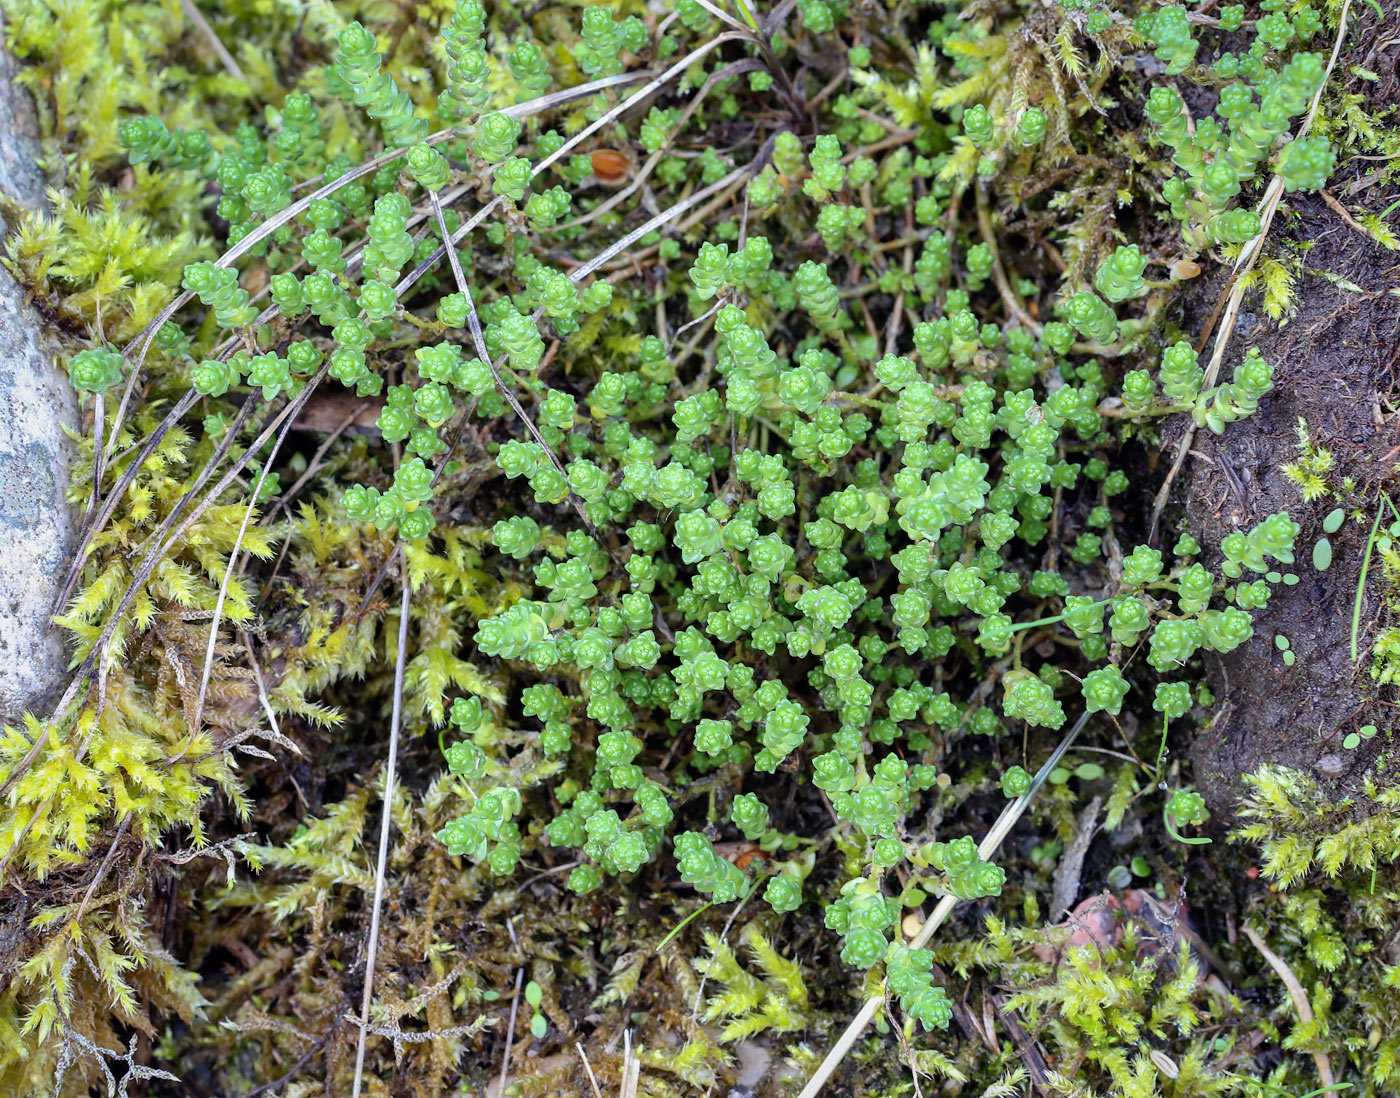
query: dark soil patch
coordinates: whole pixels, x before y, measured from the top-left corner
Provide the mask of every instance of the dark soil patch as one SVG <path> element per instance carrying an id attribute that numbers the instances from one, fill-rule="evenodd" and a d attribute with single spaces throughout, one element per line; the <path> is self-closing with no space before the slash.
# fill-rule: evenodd
<path id="1" fill-rule="evenodd" d="M 1341 744 L 1347 734 L 1370 722 L 1384 729 L 1395 702 L 1377 694 L 1368 675 L 1370 643 L 1385 615 L 1382 582 L 1373 569 L 1362 604 L 1358 661 L 1350 659 L 1352 616 L 1364 551 L 1381 489 L 1394 483 L 1400 420 L 1395 401 L 1400 384 L 1400 253 L 1388 251 L 1347 224 L 1319 194 L 1287 198 L 1287 216 L 1276 219 L 1267 255 L 1296 254 L 1301 262 L 1294 315 L 1280 328 L 1247 296 L 1222 374 L 1225 378 L 1248 346 L 1256 346 L 1275 369 L 1275 388 L 1256 415 L 1229 427 L 1223 438 L 1198 431 L 1178 494 L 1191 530 L 1205 545 L 1284 509 L 1299 523 L 1295 587 L 1277 586 L 1268 609 L 1256 617 L 1254 638 L 1232 653 L 1208 658 L 1208 670 L 1221 701 L 1216 718 L 1191 747 L 1196 781 L 1218 817 L 1228 818 L 1241 791 L 1240 777 L 1269 762 L 1309 771 L 1339 798 L 1353 791 L 1375 756 L 1380 738 L 1348 751 Z M 1331 452 L 1336 463 L 1328 482 L 1340 493 L 1307 504 L 1280 467 L 1298 456 L 1296 429 L 1303 418 L 1315 443 Z M 1363 161 L 1333 180 L 1330 189 L 1345 205 L 1382 210 L 1396 197 L 1396 187 L 1368 182 Z M 1341 504 L 1350 518 L 1331 539 L 1335 562 L 1324 572 L 1310 561 L 1324 515 Z M 1223 273 L 1200 289 L 1188 306 L 1189 330 L 1198 330 L 1227 286 Z M 1355 63 L 1376 62 L 1377 43 L 1366 37 L 1350 51 Z M 1373 100 L 1395 84 L 1396 49 L 1390 46 L 1388 76 L 1372 93 Z M 1274 636 L 1286 636 L 1297 662 L 1287 667 Z M 1365 521 L 1349 516 L 1359 508 Z"/>

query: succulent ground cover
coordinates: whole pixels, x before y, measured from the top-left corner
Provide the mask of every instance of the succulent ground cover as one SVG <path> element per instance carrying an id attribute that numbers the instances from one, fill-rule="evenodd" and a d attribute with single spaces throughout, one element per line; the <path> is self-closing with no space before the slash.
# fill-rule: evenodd
<path id="1" fill-rule="evenodd" d="M 4 890 L 0 1072 L 7 1093 L 382 1094 L 854 1094 L 1390 1094 L 1399 1084 L 1399 808 L 1391 751 L 1400 519 L 1394 500 L 1395 357 L 1363 349 L 1395 334 L 1396 47 L 1379 4 L 806 3 L 482 6 L 478 1 L 194 4 L 5 0 L 6 32 L 43 119 L 52 209 L 15 215 L 6 260 L 65 343 L 65 367 L 89 414 L 71 494 L 86 523 L 57 622 L 72 638 L 75 676 L 61 703 L 0 739 Z M 1355 356 L 1328 375 L 1294 331 L 1336 294 Z M 1280 750 L 1259 748 L 1250 690 L 1275 697 Z"/>

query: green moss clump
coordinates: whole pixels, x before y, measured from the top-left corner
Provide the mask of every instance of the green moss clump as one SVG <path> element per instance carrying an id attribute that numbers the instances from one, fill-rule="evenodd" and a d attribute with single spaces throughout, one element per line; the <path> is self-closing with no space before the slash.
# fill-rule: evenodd
<path id="1" fill-rule="evenodd" d="M 72 494 L 94 519 L 63 615 L 79 672 L 68 705 L 0 739 L 7 809 L 0 854 L 34 905 L 0 1000 L 0 1022 L 16 1035 L 0 1078 L 25 1091 L 62 1063 L 76 1094 L 129 1027 L 168 1065 L 196 1056 L 230 1094 L 305 1071 L 351 1088 L 379 812 L 392 823 L 369 1063 L 382 1084 L 426 1093 L 481 1085 L 499 1061 L 495 1037 L 528 973 L 531 1047 L 517 1052 L 520 1094 L 562 1092 L 583 1076 L 551 1056 L 584 1041 L 604 1082 L 623 1071 L 606 1031 L 645 1025 L 643 1064 L 652 1094 L 729 1084 L 731 1043 L 781 1036 L 800 1071 L 854 994 L 888 991 L 900 1057 L 954 1085 L 1012 1086 L 1012 1051 L 918 1047 L 957 1018 L 960 980 L 981 979 L 1084 1087 L 1153 1094 L 1153 1052 L 1170 1047 L 1181 1094 L 1228 1093 L 1254 1053 L 1201 1028 L 1242 1025 L 1244 1002 L 1209 986 L 1194 942 L 1149 943 L 1158 910 L 1136 911 L 1092 953 L 1042 929 L 1038 896 L 1103 780 L 1109 830 L 1144 819 L 1170 877 L 1198 853 L 1205 808 L 1164 748 L 1210 714 L 1198 658 L 1248 641 L 1300 528 L 1281 512 L 1208 546 L 1151 547 L 1132 501 L 1147 494 L 1137 447 L 1182 412 L 1219 434 L 1272 398 L 1274 367 L 1256 352 L 1210 387 L 1173 309 L 1174 273 L 1233 254 L 1262 229 L 1247 200 L 1276 168 L 1291 191 L 1321 186 L 1334 165 L 1336 128 L 1274 152 L 1323 82 L 1314 8 L 1256 21 L 1244 45 L 1177 6 L 928 8 L 805 0 L 764 48 L 687 0 L 663 26 L 640 6 L 538 7 L 226 4 L 199 27 L 172 4 L 6 0 L 10 40 L 41 103 L 55 207 L 19 217 L 7 261 L 76 346 L 69 368 L 94 413 Z M 1087 745 L 1119 755 L 1111 779 L 1097 756 L 1065 759 L 1037 795 L 1040 844 L 984 854 L 976 839 L 1083 712 Z M 944 895 L 976 907 L 986 929 L 912 949 L 905 923 Z M 177 955 L 149 912 L 178 870 L 184 923 Z M 1172 76 L 1218 91 L 1217 118 L 1189 121 Z M 380 766 L 392 726 L 403 771 L 387 805 Z M 1105 134 L 1097 121 L 1111 96 L 1142 125 Z M 1261 831 L 1292 883 L 1313 863 Z M 1145 44 L 1166 71 L 1144 90 L 1134 53 Z M 733 939 L 715 904 L 750 912 Z"/>

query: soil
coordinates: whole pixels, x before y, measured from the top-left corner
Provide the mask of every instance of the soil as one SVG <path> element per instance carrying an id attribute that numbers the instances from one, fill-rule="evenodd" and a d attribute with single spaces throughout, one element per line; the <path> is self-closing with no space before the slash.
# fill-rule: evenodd
<path id="1" fill-rule="evenodd" d="M 1392 492 L 1400 443 L 1400 252 L 1385 249 L 1345 220 L 1320 194 L 1287 196 L 1265 254 L 1299 259 L 1295 314 L 1281 327 L 1260 311 L 1257 297 L 1247 296 L 1221 377 L 1254 345 L 1274 367 L 1275 387 L 1256 414 L 1229 427 L 1223 438 L 1199 430 L 1176 494 L 1192 532 L 1206 545 L 1284 509 L 1301 525 L 1293 571 L 1301 578 L 1295 587 L 1277 585 L 1267 610 L 1256 617 L 1254 637 L 1232 653 L 1208 657 L 1207 668 L 1220 703 L 1215 719 L 1190 748 L 1196 782 L 1219 822 L 1227 822 L 1241 789 L 1240 777 L 1270 762 L 1310 772 L 1337 798 L 1352 793 L 1388 738 L 1380 735 L 1351 750 L 1342 747 L 1346 735 L 1369 723 L 1386 731 L 1396 708 L 1395 699 L 1378 692 L 1369 675 L 1371 641 L 1385 622 L 1386 583 L 1373 561 L 1361 608 L 1357 661 L 1350 657 L 1352 617 L 1363 557 L 1382 490 Z M 1383 75 L 1373 83 L 1351 77 L 1346 92 L 1366 94 L 1366 110 L 1379 111 L 1400 94 L 1400 40 L 1384 41 L 1378 27 L 1338 59 L 1339 72 L 1358 65 Z M 1298 456 L 1296 429 L 1303 418 L 1315 443 L 1331 452 L 1337 462 L 1328 482 L 1338 490 L 1349 477 L 1356 490 L 1306 503 L 1279 467 Z M 1377 182 L 1376 164 L 1363 162 L 1339 173 L 1330 184 L 1330 195 L 1347 209 L 1381 212 L 1400 195 L 1400 187 Z M 1227 271 L 1201 285 L 1187 306 L 1187 330 L 1199 331 L 1227 286 Z M 1348 521 L 1331 538 L 1334 561 L 1324 572 L 1313 568 L 1312 553 L 1325 515 L 1339 505 L 1348 507 Z M 1285 636 L 1297 659 L 1287 667 L 1274 636 Z M 1167 439 L 1164 451 L 1173 454 L 1180 429 Z"/>

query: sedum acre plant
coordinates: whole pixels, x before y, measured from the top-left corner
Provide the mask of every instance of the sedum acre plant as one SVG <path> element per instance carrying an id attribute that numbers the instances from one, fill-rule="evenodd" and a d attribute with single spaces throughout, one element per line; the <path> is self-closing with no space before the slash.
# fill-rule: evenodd
<path id="1" fill-rule="evenodd" d="M 1004 718 L 1058 729 L 1066 707 L 1119 714 L 1132 685 L 1115 660 L 1145 640 L 1157 674 L 1177 673 L 1201 649 L 1229 652 L 1252 633 L 1239 606 L 1214 607 L 1185 561 L 1170 567 L 1159 552 L 1140 545 L 1105 592 L 1100 538 L 1085 532 L 1076 540 L 1074 584 L 1112 605 L 1111 649 L 1099 626 L 1073 618 L 1071 584 L 1049 595 L 1063 600 L 1065 634 L 1080 638 L 1083 687 L 1062 698 L 1063 672 L 1054 663 L 1025 667 L 1023 624 L 1046 605 L 1018 570 L 1013 553 L 1048 537 L 1056 497 L 1109 498 L 1120 475 L 1093 453 L 1109 441 L 1100 409 L 1108 383 L 1094 359 L 1064 360 L 1074 349 L 1058 328 L 980 323 L 946 262 L 929 266 L 911 298 L 930 312 L 883 357 L 865 346 L 842 302 L 829 259 L 784 268 L 764 232 L 784 200 L 741 232 L 740 246 L 703 241 L 687 270 L 699 323 L 713 327 L 713 383 L 680 381 L 678 350 L 665 336 L 645 336 L 587 384 L 558 389 L 541 375 L 547 335 L 562 349 L 616 306 L 611 282 L 588 278 L 586 262 L 571 274 L 502 238 L 519 290 L 512 297 L 482 294 L 474 264 L 453 255 L 449 280 L 432 316 L 417 322 L 433 340 L 418 347 L 405 380 L 386 390 L 379 348 L 408 320 L 398 301 L 482 215 L 465 222 L 436 197 L 457 173 L 483 173 L 515 154 L 523 136 L 520 122 L 490 108 L 468 74 L 485 16 L 467 1 L 444 28 L 444 49 L 462 59 L 449 74 L 448 126 L 432 133 L 383 67 L 372 34 L 350 23 L 340 34 L 327 84 L 330 91 L 378 124 L 388 149 L 409 149 L 361 183 L 333 164 L 312 201 L 292 205 L 292 188 L 321 136 L 314 106 L 303 106 L 272 142 L 251 137 L 197 164 L 152 122 L 122 130 L 134 154 L 224 183 L 231 239 L 287 268 L 270 286 L 296 337 L 254 356 L 238 350 L 195 370 L 195 390 L 206 396 L 252 385 L 266 401 L 327 377 L 363 397 L 387 394 L 378 426 L 388 442 L 407 443 L 390 483 L 347 486 L 345 519 L 429 539 L 436 527 L 435 486 L 452 453 L 446 425 L 471 415 L 493 421 L 503 414 L 505 397 L 524 436 L 501 440 L 494 461 L 561 537 L 545 549 L 540 520 L 504 517 L 491 541 L 528 577 L 516 598 L 478 622 L 473 640 L 484 656 L 513 662 L 552 692 L 529 707 L 546 726 L 513 764 L 501 753 L 497 720 L 477 698 L 453 704 L 451 770 L 471 789 L 472 809 L 440 832 L 451 853 L 515 872 L 524 839 L 524 800 L 508 777 L 535 752 L 551 759 L 559 811 L 541 837 L 580 861 L 567 879 L 581 893 L 638 872 L 673 843 L 681 878 L 718 903 L 746 892 L 745 874 L 715 851 L 711 838 L 675 825 L 694 787 L 799 767 L 828 802 L 842 830 L 868 845 L 869 860 L 827 909 L 827 924 L 846 935 L 842 959 L 862 969 L 885 960 L 900 904 L 882 884 L 896 869 L 932 870 L 906 897 L 944 891 L 965 900 L 999 893 L 1004 874 L 972 852 L 972 839 L 931 843 L 909 824 L 940 773 L 932 761 L 936 738 L 968 726 L 993 735 Z M 1119 247 L 1101 266 L 1092 289 L 1065 300 L 1065 318 L 1095 348 L 1119 339 L 1119 319 L 1110 305 L 1144 293 L 1145 258 L 1136 247 Z M 245 327 L 254 317 L 232 268 L 196 263 L 183 283 L 224 330 Z M 612 75 L 602 58 L 645 48 L 639 23 L 617 24 L 599 7 L 587 11 L 580 41 L 580 68 Z M 1216 430 L 1257 408 L 1270 368 L 1255 354 L 1196 414 Z M 957 654 L 1003 680 L 1001 707 L 927 686 L 919 668 Z M 829 203 L 849 186 L 839 133 L 815 140 L 802 192 L 785 201 Z M 496 197 L 541 233 L 567 214 L 569 192 L 560 186 Z M 1262 572 L 1265 554 L 1291 562 L 1286 515 L 1239 536 Z M 733 823 L 748 840 L 766 836 L 769 806 L 753 791 L 734 801 Z M 803 874 L 781 868 L 764 892 L 778 910 L 792 910 Z M 353 267 L 328 229 L 362 219 L 368 238 Z M 540 133 L 530 178 L 537 177 L 571 145 Z M 911 990 L 914 1016 L 945 1025 L 948 1015 Z M 638 764 L 657 748 L 675 763 L 662 777 Z M 416 203 L 434 211 L 416 240 L 408 231 Z M 1290 106 L 1307 93 L 1292 75 L 1277 78 Z M 991 122 L 967 123 L 977 145 L 988 145 Z M 1050 393 L 1036 384 L 1047 369 L 1067 379 Z M 983 245 L 968 260 L 986 278 L 990 253 Z M 772 836 L 776 851 L 799 849 L 801 836 Z M 1172 612 L 1189 574 L 1190 613 Z M 1177 793 L 1168 814 L 1191 824 Z M 1190 386 L 1174 364 L 1174 393 Z"/>
<path id="2" fill-rule="evenodd" d="M 751 906 L 770 927 L 810 918 L 853 986 L 883 989 L 906 1038 L 950 1026 L 956 1000 L 937 950 L 913 946 L 905 922 L 944 896 L 988 910 L 1023 884 L 1008 859 L 979 853 L 985 805 L 1036 793 L 1034 774 L 1074 718 L 1154 763 L 1114 779 L 1111 814 L 1140 797 L 1181 845 L 1209 818 L 1187 775 L 1163 773 L 1168 731 L 1211 716 L 1199 657 L 1241 648 L 1294 558 L 1300 523 L 1280 511 L 1204 547 L 1188 534 L 1154 542 L 1135 507 L 1145 473 L 1134 446 L 1173 416 L 1223 434 L 1270 399 L 1275 366 L 1251 346 L 1226 381 L 1210 375 L 1169 309 L 1170 270 L 1235 252 L 1263 230 L 1246 196 L 1276 169 L 1289 193 L 1325 184 L 1337 153 L 1323 136 L 1283 143 L 1323 83 L 1323 55 L 1303 48 L 1321 18 L 1306 4 L 1255 20 L 1240 56 L 1218 48 L 1243 25 L 1227 12 L 1203 23 L 1175 4 L 1017 9 L 1027 32 L 952 4 L 920 15 L 879 3 L 868 13 L 904 51 L 846 32 L 854 6 L 817 0 L 758 14 L 680 0 L 663 20 L 636 4 L 527 12 L 458 0 L 390 24 L 373 4 L 308 7 L 310 54 L 244 77 L 256 113 L 205 120 L 150 94 L 78 151 L 126 161 L 151 198 L 132 218 L 104 315 L 92 257 L 119 199 L 81 174 L 54 213 L 24 219 L 9 248 L 16 271 L 93 336 L 66 364 L 98 427 L 74 489 L 95 519 L 63 624 L 76 639 L 80 683 L 68 709 L 4 734 L 0 771 L 11 812 L 0 856 L 37 880 L 87 857 L 99 826 L 119 826 L 151 846 L 178 827 L 202 843 L 201 805 L 215 788 L 240 812 L 248 803 L 229 754 L 262 716 L 331 724 L 344 713 L 441 748 L 384 812 L 479 891 L 550 877 L 577 926 L 600 927 L 622 897 L 664 881 L 704 904 Z M 301 883 L 240 890 L 228 901 L 322 938 L 318 891 L 382 892 L 359 838 L 369 802 L 363 786 L 301 832 L 228 847 Z M 814 1001 L 796 968 L 753 928 L 741 940 L 765 976 L 755 977 L 721 936 L 706 938 L 707 1018 L 724 1020 L 723 1042 L 810 1025 Z M 1070 178 L 1099 171 L 1070 141 L 1094 103 L 1077 50 L 1092 41 L 1104 59 L 1096 89 L 1131 46 L 1162 75 L 1119 89 L 1147 124 L 1084 219 L 1064 217 Z M 65 1028 L 71 988 L 42 989 L 76 957 L 51 937 L 12 988 L 25 1041 Z M 1127 1023 L 1093 1003 L 1094 971 L 1080 962 L 1054 989 L 1018 984 L 1017 1003 L 1034 1014 L 1058 1009 L 1098 1042 Z M 1195 964 L 1183 954 L 1152 1024 L 1188 1035 Z M 1108 219 L 1119 194 L 1172 222 L 1171 241 L 1132 240 Z M 336 399 L 356 410 L 309 459 L 287 432 Z M 1154 976 L 1124 940 L 1111 981 L 1125 1002 L 1146 1004 Z M 134 1025 L 120 972 L 156 954 L 135 936 L 97 974 Z M 1033 214 L 1059 269 L 1012 253 L 1006 223 Z M 267 656 L 238 728 L 232 642 Z M 1218 87 L 1217 117 L 1188 121 L 1175 76 Z M 103 696 L 99 668 L 156 645 L 172 670 L 123 670 Z M 26 48 L 42 56 L 66 8 L 35 3 Z M 568 1017 L 544 980 L 530 995 L 536 1038 Z M 677 1076 L 714 1083 L 691 1055 L 723 1056 L 712 1035 L 691 1031 Z M 994 925 L 989 950 L 1017 979 L 1044 977 Z M 831 53 L 843 68 L 825 94 L 805 85 L 807 57 Z M 154 968 L 191 1018 L 202 1008 L 163 958 Z M 384 609 L 396 558 L 403 566 L 404 618 Z M 202 209 L 199 232 L 160 195 Z M 80 910 L 71 925 L 112 953 Z M 297 642 L 263 639 L 273 617 Z M 297 577 L 278 579 L 280 541 Z"/>

